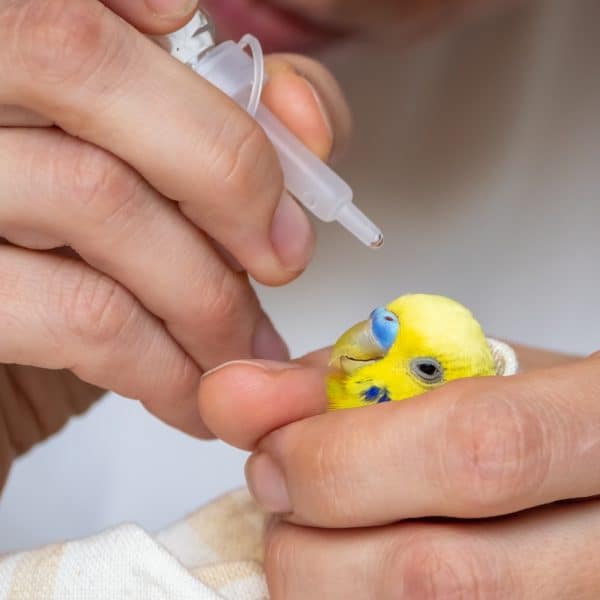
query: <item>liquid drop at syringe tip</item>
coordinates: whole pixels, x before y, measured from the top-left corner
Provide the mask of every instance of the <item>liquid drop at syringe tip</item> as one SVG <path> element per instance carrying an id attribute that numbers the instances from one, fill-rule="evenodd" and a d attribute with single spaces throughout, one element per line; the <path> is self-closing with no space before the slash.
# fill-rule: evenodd
<path id="1" fill-rule="evenodd" d="M 384 239 L 383 234 L 379 233 L 377 237 L 369 246 L 375 249 L 381 248 L 384 244 Z"/>
<path id="2" fill-rule="evenodd" d="M 383 235 L 378 227 L 352 202 L 348 202 L 339 208 L 335 219 L 346 228 L 351 233 L 368 247 L 375 249 L 380 248 L 383 244 Z"/>

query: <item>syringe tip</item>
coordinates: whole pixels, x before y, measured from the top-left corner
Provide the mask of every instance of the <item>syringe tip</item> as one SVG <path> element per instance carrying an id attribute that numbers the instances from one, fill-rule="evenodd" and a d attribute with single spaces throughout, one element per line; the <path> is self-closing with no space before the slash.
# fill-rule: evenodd
<path id="1" fill-rule="evenodd" d="M 381 248 L 384 244 L 384 240 L 383 236 L 380 232 L 377 237 L 370 245 L 370 247 L 376 249 Z"/>
<path id="2" fill-rule="evenodd" d="M 350 232 L 367 246 L 371 248 L 380 248 L 383 244 L 383 236 L 379 228 L 359 209 L 351 202 L 348 202 L 340 208 L 336 217 L 339 222 Z"/>

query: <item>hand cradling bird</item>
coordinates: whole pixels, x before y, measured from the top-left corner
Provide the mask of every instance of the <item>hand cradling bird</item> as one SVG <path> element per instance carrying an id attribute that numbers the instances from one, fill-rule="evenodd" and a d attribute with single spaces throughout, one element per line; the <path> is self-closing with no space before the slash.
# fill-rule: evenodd
<path id="1" fill-rule="evenodd" d="M 361 407 L 391 401 L 399 401 L 419 395 L 453 380 L 472 377 L 513 375 L 518 367 L 515 353 L 507 344 L 486 337 L 480 325 L 469 310 L 458 302 L 442 296 L 423 294 L 403 295 L 386 306 L 374 309 L 369 318 L 353 326 L 340 337 L 334 346 L 330 360 L 331 371 L 326 382 L 330 410 Z"/>

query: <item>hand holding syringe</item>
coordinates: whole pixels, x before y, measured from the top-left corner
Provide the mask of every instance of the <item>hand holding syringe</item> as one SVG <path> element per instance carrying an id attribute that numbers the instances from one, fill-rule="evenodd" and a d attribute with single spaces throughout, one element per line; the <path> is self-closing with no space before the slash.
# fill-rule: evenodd
<path id="1" fill-rule="evenodd" d="M 337 221 L 366 245 L 375 248 L 383 245 L 383 234 L 352 202 L 353 196 L 351 188 L 332 170 L 301 143 L 260 101 L 264 77 L 262 52 L 259 42 L 251 36 L 244 36 L 239 44 L 230 40 L 215 46 L 206 17 L 198 12 L 187 26 L 173 34 L 159 40 L 172 54 L 248 110 L 263 128 L 271 141 L 278 155 L 284 176 L 285 187 L 297 200 L 320 219 L 324 221 Z M 244 46 L 250 46 L 252 57 L 245 52 Z"/>

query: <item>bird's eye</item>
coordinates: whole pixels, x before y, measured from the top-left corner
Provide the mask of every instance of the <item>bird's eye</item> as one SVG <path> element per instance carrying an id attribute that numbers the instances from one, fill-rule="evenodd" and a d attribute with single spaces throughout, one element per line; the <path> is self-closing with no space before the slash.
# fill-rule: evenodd
<path id="1" fill-rule="evenodd" d="M 425 383 L 432 384 L 441 382 L 443 378 L 443 371 L 442 367 L 438 361 L 432 358 L 416 358 L 411 363 L 411 372 L 419 379 Z"/>

